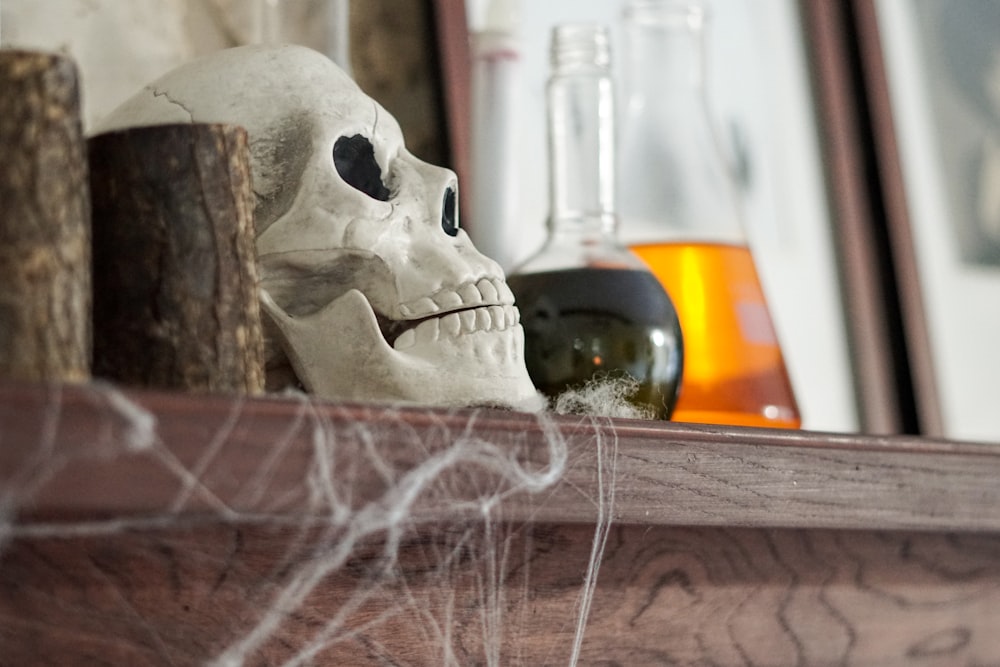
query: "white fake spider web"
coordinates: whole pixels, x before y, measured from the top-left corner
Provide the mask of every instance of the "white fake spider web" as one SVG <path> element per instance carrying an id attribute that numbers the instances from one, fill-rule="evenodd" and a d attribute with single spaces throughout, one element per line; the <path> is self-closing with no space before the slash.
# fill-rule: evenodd
<path id="1" fill-rule="evenodd" d="M 75 627 L 66 633 L 118 658 L 111 664 L 300 665 L 351 664 L 504 665 L 532 664 L 527 644 L 537 595 L 533 570 L 538 548 L 560 548 L 558 539 L 539 534 L 535 520 L 570 462 L 564 432 L 567 422 L 546 414 L 508 416 L 497 410 L 426 410 L 324 404 L 299 395 L 268 401 L 225 401 L 211 427 L 164 425 L 167 417 L 111 386 L 47 389 L 36 415 L 14 415 L 15 405 L 0 416 L 0 447 L 25 452 L 23 444 L 8 442 L 17 416 L 37 424 L 31 453 L 0 469 L 0 584 L 15 592 L 0 604 L 0 652 L 50 624 Z M 604 546 L 613 514 L 616 447 L 613 429 L 603 419 L 585 416 L 573 427 L 591 434 L 598 493 L 588 495 L 594 525 L 577 537 L 591 540 L 589 562 L 564 576 L 577 579 L 544 664 L 576 664 L 580 655 Z M 67 432 L 80 410 L 94 416 L 80 434 Z M 268 448 L 240 451 L 249 434 L 267 439 Z M 142 489 L 139 507 L 125 487 Z M 267 417 L 275 403 L 287 418 Z"/>

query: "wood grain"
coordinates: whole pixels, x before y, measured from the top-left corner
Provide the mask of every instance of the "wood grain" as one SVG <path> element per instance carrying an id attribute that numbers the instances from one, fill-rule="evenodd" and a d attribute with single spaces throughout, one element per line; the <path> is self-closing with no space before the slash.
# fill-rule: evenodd
<path id="1" fill-rule="evenodd" d="M 654 526 L 617 526 L 610 535 L 579 660 L 579 665 L 918 665 L 994 664 L 1000 649 L 1000 536 Z M 239 527 L 217 523 L 86 538 L 17 540 L 8 546 L 0 571 L 0 651 L 6 664 L 143 665 L 205 665 L 248 637 L 308 563 L 309 550 L 299 534 L 273 526 Z M 472 531 L 454 565 L 442 569 L 440 558 L 456 548 L 455 530 L 426 530 L 405 540 L 392 572 L 379 576 L 378 543 L 359 550 L 346 567 L 323 578 L 303 603 L 276 614 L 273 634 L 247 652 L 246 665 L 284 665 L 328 629 L 312 664 L 349 665 L 443 665 L 451 650 L 456 665 L 487 664 L 483 610 L 496 612 L 499 665 L 566 665 L 573 646 L 575 614 L 588 561 L 592 531 L 585 525 L 498 526 L 510 555 L 500 604 L 491 602 L 479 580 L 489 572 L 482 532 Z M 328 625 L 351 601 L 359 602 L 339 626 Z"/>

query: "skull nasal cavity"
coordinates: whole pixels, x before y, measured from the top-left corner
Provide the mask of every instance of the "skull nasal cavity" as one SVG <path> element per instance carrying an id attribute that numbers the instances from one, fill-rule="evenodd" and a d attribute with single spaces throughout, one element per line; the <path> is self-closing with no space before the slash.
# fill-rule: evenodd
<path id="1" fill-rule="evenodd" d="M 442 214 L 442 227 L 446 234 L 453 237 L 457 235 L 458 231 L 458 225 L 456 207 L 456 193 L 454 189 L 449 186 L 446 191 L 444 196 Z"/>
<path id="2" fill-rule="evenodd" d="M 336 140 L 333 152 L 334 165 L 338 173 L 345 182 L 356 189 L 379 201 L 388 201 L 390 193 L 383 183 L 381 176 L 381 169 L 375 159 L 373 147 L 369 139 L 361 135 L 356 135 L 349 137 L 341 137 Z"/>

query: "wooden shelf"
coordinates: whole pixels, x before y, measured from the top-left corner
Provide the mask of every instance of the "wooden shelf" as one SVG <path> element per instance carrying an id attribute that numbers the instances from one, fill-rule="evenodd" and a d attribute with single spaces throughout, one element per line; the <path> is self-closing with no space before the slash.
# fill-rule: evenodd
<path id="1" fill-rule="evenodd" d="M 0 654 L 15 664 L 201 664 L 239 645 L 308 573 L 314 586 L 279 613 L 265 640 L 248 645 L 246 664 L 282 664 L 300 651 L 350 599 L 360 601 L 337 626 L 351 631 L 338 641 L 322 641 L 316 664 L 443 664 L 442 645 L 453 648 L 457 665 L 484 663 L 482 569 L 488 564 L 486 529 L 504 537 L 506 575 L 501 596 L 500 664 L 566 664 L 573 649 L 574 615 L 595 539 L 611 521 L 579 664 L 891 664 L 968 664 L 996 660 L 1000 646 L 1000 445 L 932 440 L 529 415 L 492 410 L 439 410 L 325 403 L 292 396 L 245 399 L 124 390 L 98 384 L 85 386 L 0 385 L 0 491 L 11 527 L 0 551 Z M 554 454 L 565 454 L 565 468 L 555 483 L 535 494 L 521 489 L 495 465 L 503 459 L 539 475 L 552 468 Z M 420 485 L 403 523 L 389 521 L 385 512 L 418 465 L 441 462 L 431 484 Z M 374 517 L 340 568 L 316 568 L 318 553 L 333 554 L 369 516 Z M 382 572 L 381 548 L 400 539 L 399 557 Z M 345 529 L 345 515 L 362 522 Z M 430 631 L 448 628 L 448 641 Z"/>
<path id="2" fill-rule="evenodd" d="M 316 437 L 336 435 L 338 454 L 351 462 L 352 486 L 380 488 L 376 471 L 356 463 L 366 457 L 358 450 L 367 444 L 357 427 L 366 425 L 378 436 L 384 462 L 401 470 L 413 465 L 414 457 L 452 446 L 454 438 L 472 435 L 496 442 L 537 467 L 548 463 L 546 432 L 557 433 L 565 442 L 568 464 L 560 482 L 540 497 L 518 493 L 507 500 L 504 512 L 512 519 L 562 523 L 593 522 L 596 517 L 598 442 L 606 459 L 616 450 L 614 520 L 649 525 L 717 525 L 759 527 L 1000 531 L 1000 446 L 905 437 L 883 437 L 668 423 L 536 416 L 492 410 L 439 410 L 311 402 L 302 397 L 246 399 L 121 390 L 99 385 L 40 388 L 0 384 L 0 429 L 3 439 L 0 479 L 12 480 L 34 466 L 44 471 L 51 460 L 65 459 L 27 499 L 27 516 L 35 521 L 94 517 L 160 515 L 174 504 L 185 480 L 163 458 L 169 455 L 181 469 L 201 470 L 198 487 L 177 511 L 182 515 L 210 511 L 220 503 L 236 514 L 264 512 L 299 516 L 315 510 L 306 495 L 297 492 L 316 460 Z M 246 492 L 267 465 L 267 497 Z M 155 430 L 156 448 L 135 441 L 144 425 Z M 448 511 L 451 502 L 438 509 L 431 498 L 424 511 Z M 142 418 L 130 423 L 130 410 Z M 277 442 L 282 454 L 272 461 Z"/>

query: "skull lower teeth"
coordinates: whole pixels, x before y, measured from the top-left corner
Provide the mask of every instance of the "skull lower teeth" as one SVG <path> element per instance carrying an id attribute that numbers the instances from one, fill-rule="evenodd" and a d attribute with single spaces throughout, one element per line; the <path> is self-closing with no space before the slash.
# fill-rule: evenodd
<path id="1" fill-rule="evenodd" d="M 406 329 L 390 343 L 396 350 L 404 350 L 413 346 L 419 342 L 433 343 L 442 339 L 480 332 L 503 331 L 519 323 L 519 312 L 516 307 L 509 305 L 492 305 L 449 313 L 441 316 L 433 316 L 422 320 L 414 327 Z"/>

